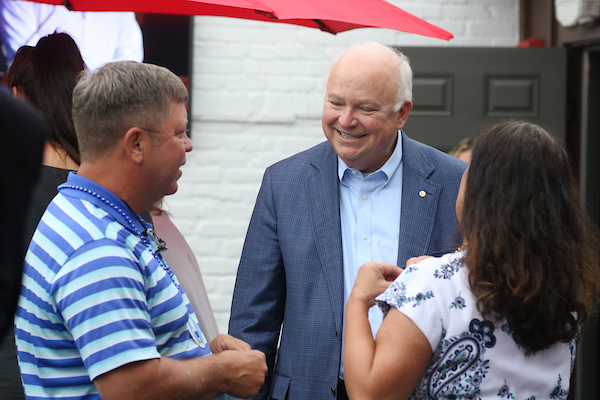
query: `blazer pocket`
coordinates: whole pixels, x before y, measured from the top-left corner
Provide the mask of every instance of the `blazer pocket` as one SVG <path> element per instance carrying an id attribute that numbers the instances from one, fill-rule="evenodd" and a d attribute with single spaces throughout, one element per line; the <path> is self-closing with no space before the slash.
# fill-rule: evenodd
<path id="1" fill-rule="evenodd" d="M 269 398 L 275 400 L 286 400 L 291 380 L 291 378 L 274 372 L 271 388 L 271 392 Z"/>

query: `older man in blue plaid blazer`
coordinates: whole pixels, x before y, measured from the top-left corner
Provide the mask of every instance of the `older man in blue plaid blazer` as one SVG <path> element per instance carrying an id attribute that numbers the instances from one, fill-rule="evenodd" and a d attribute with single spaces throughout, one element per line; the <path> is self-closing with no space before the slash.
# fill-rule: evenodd
<path id="1" fill-rule="evenodd" d="M 257 399 L 328 400 L 346 399 L 341 358 L 344 305 L 359 267 L 365 261 L 385 261 L 404 266 L 408 258 L 424 254 L 439 255 L 456 249 L 461 242 L 456 224 L 455 203 L 461 177 L 467 164 L 407 137 L 401 130 L 412 108 L 412 74 L 406 57 L 384 46 L 368 43 L 354 47 L 338 59 L 328 79 L 322 123 L 328 141 L 273 165 L 266 170 L 249 227 L 238 271 L 232 306 L 229 332 L 266 354 L 269 371 Z M 375 332 L 379 323 L 371 321 Z"/>

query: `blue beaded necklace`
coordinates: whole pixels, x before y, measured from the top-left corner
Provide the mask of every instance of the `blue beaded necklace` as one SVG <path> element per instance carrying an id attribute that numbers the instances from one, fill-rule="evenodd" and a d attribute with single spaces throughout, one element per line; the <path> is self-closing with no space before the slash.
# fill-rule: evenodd
<path id="1" fill-rule="evenodd" d="M 152 228 L 147 228 L 143 231 L 138 230 L 132 218 L 119 206 L 105 197 L 94 191 L 80 186 L 68 184 L 64 183 L 61 187 L 77 190 L 93 196 L 97 198 L 118 212 L 128 223 L 131 228 L 150 251 L 155 259 L 167 274 L 181 295 L 184 296 L 184 291 L 177 281 L 173 272 L 160 253 L 168 248 L 165 241 L 158 237 Z M 208 343 L 197 320 L 192 318 L 190 313 L 187 324 L 189 333 L 191 338 L 200 348 L 204 349 Z M 143 228 L 145 225 L 126 202 L 120 199 L 127 207 L 131 214 L 136 216 L 137 221 Z M 151 236 L 153 240 L 147 240 Z"/>
<path id="2" fill-rule="evenodd" d="M 155 259 L 167 274 L 182 296 L 184 291 L 177 281 L 174 273 L 165 261 L 160 252 L 167 250 L 167 245 L 165 241 L 158 237 L 152 228 L 147 228 L 143 231 L 139 231 L 131 217 L 119 206 L 105 197 L 94 191 L 80 186 L 68 184 L 64 184 L 60 187 L 77 190 L 93 196 L 97 198 L 118 212 L 128 223 L 130 227 L 150 251 Z M 127 207 L 131 214 L 135 215 L 135 213 L 127 203 L 121 199 L 121 200 Z M 136 221 L 143 227 L 145 227 L 145 225 L 136 214 Z M 151 241 L 147 240 L 150 236 L 154 239 Z"/>

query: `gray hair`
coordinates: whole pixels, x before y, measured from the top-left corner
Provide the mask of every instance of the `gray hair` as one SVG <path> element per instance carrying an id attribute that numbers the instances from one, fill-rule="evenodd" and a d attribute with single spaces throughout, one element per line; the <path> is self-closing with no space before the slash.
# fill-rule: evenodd
<path id="1" fill-rule="evenodd" d="M 399 111 L 407 100 L 412 102 L 413 98 L 412 97 L 413 75 L 410 63 L 409 58 L 396 48 L 389 48 L 396 54 L 397 54 L 400 60 L 398 78 L 398 88 L 396 96 L 396 104 L 394 110 Z"/>
<path id="2" fill-rule="evenodd" d="M 325 79 L 325 85 L 331 72 L 339 60 L 350 51 L 360 48 L 369 47 L 378 47 L 382 49 L 386 49 L 392 52 L 398 56 L 397 90 L 394 111 L 399 111 L 402 107 L 405 101 L 412 101 L 412 83 L 413 75 L 410 63 L 409 58 L 400 51 L 399 49 L 383 45 L 376 42 L 364 42 L 352 46 L 341 51 L 331 60 L 329 66 Z"/>
<path id="3" fill-rule="evenodd" d="M 83 71 L 73 93 L 73 117 L 82 160 L 88 157 L 100 156 L 110 151 L 130 128 L 139 127 L 149 131 L 151 135 L 171 116 L 171 101 L 182 104 L 188 100 L 188 91 L 180 78 L 165 68 L 150 64 L 144 64 L 132 61 L 121 61 L 107 64 L 93 72 Z"/>

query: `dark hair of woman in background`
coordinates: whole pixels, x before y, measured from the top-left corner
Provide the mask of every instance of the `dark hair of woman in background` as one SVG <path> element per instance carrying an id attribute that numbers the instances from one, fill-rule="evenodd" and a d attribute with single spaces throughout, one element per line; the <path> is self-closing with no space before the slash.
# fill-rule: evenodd
<path id="1" fill-rule="evenodd" d="M 49 165 L 64 163 L 63 167 L 73 166 L 66 157 L 67 156 L 78 165 L 80 161 L 76 135 L 72 117 L 72 95 L 79 73 L 85 69 L 85 65 L 75 41 L 67 33 L 55 33 L 40 39 L 35 47 L 23 46 L 17 51 L 14 61 L 9 70 L 7 78 L 8 86 L 14 95 L 23 99 L 39 110 L 46 119 L 50 128 L 47 141 L 54 151 L 52 156 L 57 158 L 55 163 L 43 163 Z"/>

